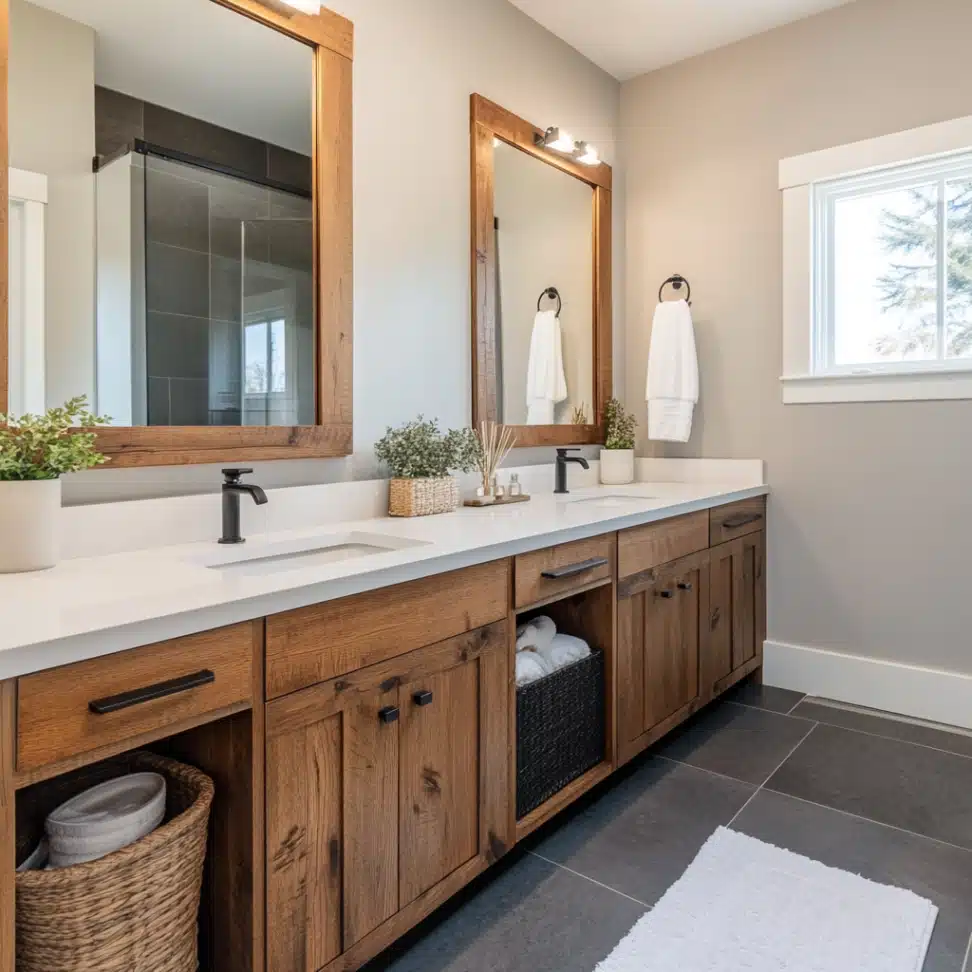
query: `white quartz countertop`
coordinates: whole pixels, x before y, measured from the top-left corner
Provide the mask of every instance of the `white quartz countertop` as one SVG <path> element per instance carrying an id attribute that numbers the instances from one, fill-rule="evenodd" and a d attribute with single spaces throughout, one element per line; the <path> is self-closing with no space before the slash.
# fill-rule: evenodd
<path id="1" fill-rule="evenodd" d="M 709 482 L 641 482 L 630 486 L 577 488 L 566 496 L 534 495 L 529 503 L 482 509 L 464 508 L 452 514 L 410 519 L 374 517 L 252 536 L 244 547 L 222 548 L 211 540 L 66 560 L 51 571 L 0 576 L 0 680 L 12 677 L 477 564 L 557 544 L 643 524 L 768 493 L 766 485 L 721 484 Z M 272 569 L 223 570 L 213 566 L 222 560 L 292 552 L 355 538 L 349 533 L 418 544 L 329 563 L 314 563 L 312 558 L 272 563 Z"/>

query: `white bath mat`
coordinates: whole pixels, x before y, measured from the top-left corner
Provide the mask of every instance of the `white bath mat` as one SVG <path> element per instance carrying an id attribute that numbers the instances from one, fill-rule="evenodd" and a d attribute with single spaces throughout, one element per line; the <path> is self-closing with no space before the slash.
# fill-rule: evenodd
<path id="1" fill-rule="evenodd" d="M 938 912 L 933 904 L 909 891 L 881 885 L 721 827 L 707 842 L 681 878 L 598 967 L 597 972 L 921 972 Z"/>

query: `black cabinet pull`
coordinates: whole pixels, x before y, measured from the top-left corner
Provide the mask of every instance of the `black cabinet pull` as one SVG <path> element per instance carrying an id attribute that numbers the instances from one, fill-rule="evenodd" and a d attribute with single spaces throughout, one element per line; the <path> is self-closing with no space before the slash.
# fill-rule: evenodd
<path id="1" fill-rule="evenodd" d="M 140 704 L 188 691 L 215 682 L 215 674 L 209 670 L 202 670 L 196 673 L 124 693 L 88 702 L 88 708 L 92 713 L 100 715 L 113 713 Z"/>
<path id="2" fill-rule="evenodd" d="M 415 705 L 422 707 L 429 705 L 433 702 L 433 691 L 424 690 L 414 693 L 413 698 Z"/>
<path id="3" fill-rule="evenodd" d="M 726 519 L 723 523 L 723 527 L 727 529 L 736 529 L 749 524 L 759 521 L 763 519 L 763 513 L 749 514 Z"/>
<path id="4" fill-rule="evenodd" d="M 693 584 L 685 582 L 681 582 L 677 585 L 679 590 L 684 591 L 691 592 L 693 589 Z"/>
<path id="5" fill-rule="evenodd" d="M 674 592 L 670 590 L 664 590 L 657 592 L 657 596 L 666 599 L 672 599 L 674 596 Z"/>
<path id="6" fill-rule="evenodd" d="M 599 557 L 563 567 L 543 571 L 541 575 L 544 579 L 558 580 L 578 575 L 603 566 L 607 566 L 609 562 L 607 558 Z"/>
<path id="7" fill-rule="evenodd" d="M 389 706 L 379 710 L 378 715 L 380 721 L 385 724 L 393 723 L 399 720 L 400 714 L 399 708 L 394 706 Z"/>

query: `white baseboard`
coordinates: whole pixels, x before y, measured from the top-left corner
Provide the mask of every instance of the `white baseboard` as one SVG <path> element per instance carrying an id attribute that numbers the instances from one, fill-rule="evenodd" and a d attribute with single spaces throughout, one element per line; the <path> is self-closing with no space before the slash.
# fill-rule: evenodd
<path id="1" fill-rule="evenodd" d="M 914 718 L 937 722 L 972 730 L 972 676 L 786 643 L 767 641 L 764 647 L 764 681 L 768 685 L 790 689 L 850 704 L 879 709 Z"/>

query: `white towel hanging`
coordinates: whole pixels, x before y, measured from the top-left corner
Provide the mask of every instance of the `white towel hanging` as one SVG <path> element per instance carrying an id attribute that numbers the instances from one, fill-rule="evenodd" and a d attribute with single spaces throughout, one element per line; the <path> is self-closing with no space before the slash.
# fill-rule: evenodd
<path id="1" fill-rule="evenodd" d="M 554 425 L 554 409 L 556 404 L 565 400 L 568 394 L 564 369 L 561 325 L 555 311 L 539 311 L 536 316 L 532 334 L 527 376 L 526 396 L 528 413 L 527 425 Z"/>
<path id="2" fill-rule="evenodd" d="M 655 311 L 652 329 L 647 373 L 646 398 L 648 405 L 648 433 L 651 440 L 661 441 L 686 442 L 690 439 L 695 406 L 699 398 L 699 370 L 691 309 L 685 300 L 660 302 Z"/>

